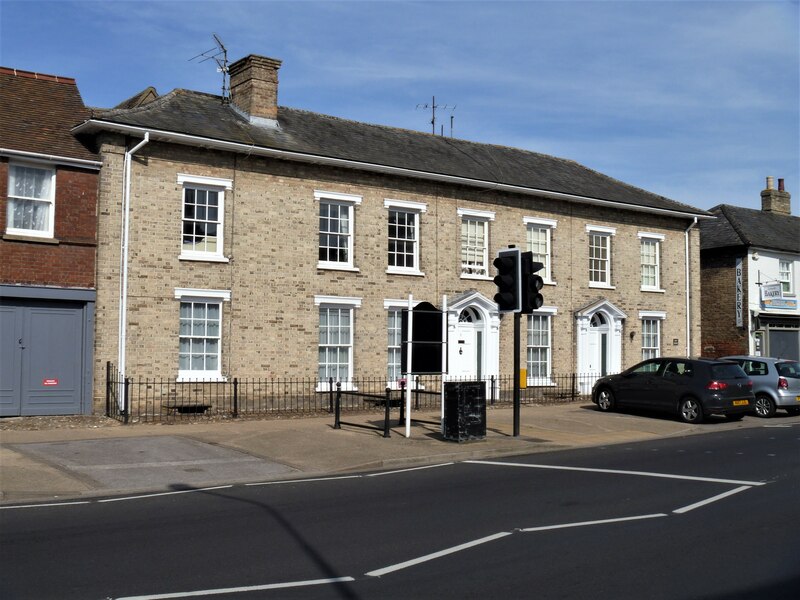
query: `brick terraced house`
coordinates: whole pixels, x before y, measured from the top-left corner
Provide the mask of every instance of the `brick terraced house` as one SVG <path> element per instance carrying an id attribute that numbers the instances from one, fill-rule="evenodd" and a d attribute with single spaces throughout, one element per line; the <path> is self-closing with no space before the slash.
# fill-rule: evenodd
<path id="1" fill-rule="evenodd" d="M 93 115 L 73 131 L 80 139 L 91 138 L 102 159 L 99 199 L 96 381 L 103 381 L 106 360 L 115 362 L 127 376 L 228 382 L 233 377 L 307 377 L 322 384 L 332 378 L 346 384 L 356 376 L 380 377 L 392 388 L 400 377 L 399 316 L 409 297 L 439 306 L 446 295 L 449 377 L 509 376 L 513 366 L 513 319 L 497 313 L 492 261 L 497 251 L 513 243 L 544 264 L 544 307 L 524 319 L 521 355 L 530 386 L 549 386 L 555 373 L 610 373 L 657 354 L 693 354 L 700 343 L 699 219 L 711 218 L 706 212 L 626 184 L 571 161 L 532 152 L 351 121 L 277 105 L 279 60 L 250 55 L 230 65 L 231 99 L 182 89 Z M 103 386 L 96 385 L 96 407 L 102 403 Z"/>
<path id="2" fill-rule="evenodd" d="M 101 164 L 97 155 L 78 141 L 69 131 L 91 115 L 82 100 L 74 79 L 0 67 L 0 416 L 92 414 L 95 283 L 96 221 L 98 173 Z"/>
<path id="3" fill-rule="evenodd" d="M 710 209 L 717 219 L 701 222 L 701 258 L 703 307 L 702 318 L 702 350 L 709 356 L 744 354 L 800 359 L 800 307 L 798 303 L 798 279 L 800 275 L 800 218 L 791 215 L 791 197 L 780 178 L 776 190 L 773 177 L 767 177 L 766 189 L 761 192 L 762 207 L 761 211 L 723 204 Z"/>

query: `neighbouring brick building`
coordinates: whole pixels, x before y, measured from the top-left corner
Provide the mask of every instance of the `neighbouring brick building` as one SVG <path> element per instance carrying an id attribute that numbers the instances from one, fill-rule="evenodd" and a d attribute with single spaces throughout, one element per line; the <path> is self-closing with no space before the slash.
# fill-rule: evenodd
<path id="1" fill-rule="evenodd" d="M 779 179 L 775 190 L 773 177 L 768 177 L 766 189 L 761 192 L 762 207 L 761 211 L 723 204 L 710 209 L 717 219 L 701 222 L 702 316 L 702 348 L 705 355 L 716 356 L 744 354 L 800 359 L 800 312 L 797 283 L 800 272 L 800 218 L 791 215 L 791 196 L 784 188 L 783 180 Z"/>
<path id="2" fill-rule="evenodd" d="M 80 414 L 92 412 L 97 193 L 99 156 L 80 143 L 71 133 L 73 126 L 87 119 L 91 113 L 84 105 L 74 79 L 0 67 L 0 382 L 0 416 Z"/>
<path id="3" fill-rule="evenodd" d="M 447 296 L 449 377 L 486 377 L 512 374 L 513 319 L 501 317 L 495 305 L 492 258 L 509 243 L 530 251 L 544 266 L 544 306 L 523 322 L 521 358 L 530 386 L 548 386 L 554 374 L 614 372 L 656 354 L 691 354 L 700 349 L 699 219 L 710 218 L 709 213 L 620 182 L 569 160 L 522 150 L 361 123 L 277 105 L 279 60 L 251 55 L 230 66 L 231 99 L 180 89 L 159 97 L 143 94 L 113 110 L 98 112 L 73 131 L 82 139 L 91 138 L 102 159 L 99 199 L 96 381 L 102 381 L 106 361 L 116 361 L 127 376 L 221 381 L 235 377 L 305 377 L 322 382 L 332 377 L 346 384 L 357 376 L 381 377 L 392 387 L 400 377 L 399 311 L 413 298 L 440 306 Z M 96 385 L 97 406 L 102 402 L 102 386 Z"/>

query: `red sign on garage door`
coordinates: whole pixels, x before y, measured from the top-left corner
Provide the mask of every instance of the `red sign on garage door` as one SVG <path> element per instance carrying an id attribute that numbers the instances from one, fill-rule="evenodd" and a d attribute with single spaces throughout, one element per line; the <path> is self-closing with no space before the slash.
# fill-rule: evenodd
<path id="1" fill-rule="evenodd" d="M 60 381 L 56 378 L 46 378 L 42 380 L 42 385 L 45 386 L 57 386 L 59 382 Z"/>

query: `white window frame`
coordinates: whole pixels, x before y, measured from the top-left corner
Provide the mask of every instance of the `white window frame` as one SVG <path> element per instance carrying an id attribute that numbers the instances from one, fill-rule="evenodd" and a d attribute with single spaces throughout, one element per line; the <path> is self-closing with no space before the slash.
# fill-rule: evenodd
<path id="1" fill-rule="evenodd" d="M 345 347 L 349 349 L 347 367 L 348 371 L 346 381 L 341 381 L 342 389 L 355 390 L 353 384 L 355 341 L 355 309 L 361 308 L 362 298 L 358 297 L 324 296 L 320 295 L 314 297 L 314 303 L 318 310 L 318 317 L 317 322 L 318 332 L 321 325 L 321 315 L 323 309 L 338 309 L 349 310 L 349 340 L 344 344 L 338 343 L 337 347 Z M 318 335 L 317 382 L 317 391 L 325 391 L 329 389 L 329 379 L 322 380 L 319 376 L 319 348 L 333 346 L 333 344 L 321 344 Z"/>
<path id="2" fill-rule="evenodd" d="M 664 291 L 661 286 L 661 249 L 665 236 L 661 234 L 646 232 L 639 232 L 637 235 L 640 241 L 640 279 L 641 291 L 650 292 L 658 292 L 663 293 Z M 653 244 L 655 249 L 655 265 L 650 265 L 645 263 L 642 251 L 646 244 Z M 655 285 L 649 285 L 645 283 L 645 267 L 655 267 Z"/>
<path id="3" fill-rule="evenodd" d="M 225 203 L 225 191 L 231 191 L 233 183 L 231 179 L 202 176 L 179 173 L 177 177 L 177 182 L 181 187 L 181 251 L 178 260 L 185 260 L 229 263 L 229 259 L 224 256 L 224 225 Z M 216 192 L 218 197 L 217 244 L 217 249 L 213 252 L 183 249 L 183 232 L 186 192 L 187 188 L 209 192 Z"/>
<path id="4" fill-rule="evenodd" d="M 586 225 L 586 231 L 588 235 L 589 263 L 589 279 L 588 286 L 591 288 L 616 289 L 612 282 L 612 251 L 613 247 L 612 243 L 612 239 L 616 234 L 616 228 L 594 225 Z M 606 247 L 607 259 L 602 259 L 592 257 L 592 249 L 593 247 L 592 240 L 593 235 L 606 240 Z M 601 272 L 605 274 L 606 281 L 592 281 L 592 261 L 601 261 L 606 266 Z"/>
<path id="5" fill-rule="evenodd" d="M 56 183 L 56 169 L 54 165 L 46 163 L 12 161 L 8 163 L 7 203 L 6 234 L 11 235 L 49 239 L 54 237 Z M 16 168 L 26 168 L 49 172 L 49 196 L 40 198 L 14 195 L 12 188 L 12 171 Z M 30 201 L 47 204 L 47 220 L 46 227 L 42 230 L 19 228 L 12 227 L 12 207 L 15 201 Z"/>
<path id="6" fill-rule="evenodd" d="M 526 250 L 533 252 L 533 260 L 544 264 L 544 269 L 538 273 L 542 278 L 545 284 L 555 285 L 552 275 L 552 232 L 557 226 L 557 220 L 530 217 L 523 217 L 523 222 L 526 227 Z M 545 245 L 546 247 L 543 261 L 537 259 L 541 254 L 534 252 L 532 234 L 534 230 L 545 231 Z"/>
<path id="7" fill-rule="evenodd" d="M 526 320 L 526 348 L 525 365 L 527 374 L 526 379 L 527 386 L 554 386 L 555 383 L 552 378 L 553 350 L 553 318 L 557 313 L 557 308 L 552 306 L 544 306 L 530 314 Z M 531 326 L 533 321 L 533 317 L 546 317 L 548 342 L 547 346 L 533 346 L 529 343 L 531 335 Z M 533 348 L 547 348 L 546 372 L 546 376 L 534 376 L 530 367 L 529 352 Z"/>
<path id="8" fill-rule="evenodd" d="M 403 267 L 388 265 L 385 273 L 394 274 L 420 276 L 425 276 L 420 267 L 420 234 L 421 214 L 427 212 L 427 204 L 418 202 L 389 199 L 384 199 L 384 205 L 388 213 L 395 211 L 414 215 L 414 240 L 403 240 L 403 241 L 413 241 L 413 257 L 414 267 Z M 387 241 L 391 241 L 388 237 L 388 229 L 387 232 Z"/>
<path id="9" fill-rule="evenodd" d="M 181 303 L 206 303 L 219 305 L 219 325 L 217 369 L 203 371 L 178 368 L 177 382 L 210 381 L 224 382 L 228 379 L 222 375 L 223 313 L 223 302 L 230 302 L 231 294 L 229 290 L 200 289 L 188 288 L 175 288 L 174 297 Z M 181 337 L 179 332 L 177 337 Z"/>
<path id="10" fill-rule="evenodd" d="M 490 241 L 489 237 L 490 231 L 489 223 L 495 219 L 495 212 L 482 210 L 458 208 L 457 212 L 459 219 L 459 239 L 460 271 L 462 279 L 491 280 L 489 269 L 489 253 Z M 463 233 L 464 223 L 468 221 L 475 222 L 481 224 L 483 228 L 483 237 L 484 245 L 482 251 L 483 272 L 471 273 L 465 271 L 470 270 L 477 270 L 481 268 L 464 262 L 463 257 L 465 253 Z"/>
<path id="11" fill-rule="evenodd" d="M 323 233 L 318 226 L 317 245 L 318 259 L 317 268 L 329 270 L 360 271 L 355 267 L 354 256 L 355 222 L 355 212 L 354 207 L 361 204 L 363 196 L 343 193 L 314 190 L 314 199 L 320 205 L 325 204 L 336 205 L 347 209 L 349 231 L 345 234 L 334 232 L 323 232 L 327 234 L 347 236 L 347 261 L 332 261 L 319 259 L 319 235 Z M 320 217 L 318 209 L 318 221 Z"/>
<path id="12" fill-rule="evenodd" d="M 781 285 L 782 295 L 787 296 L 795 296 L 793 275 L 794 267 L 794 261 L 785 259 L 779 259 L 778 268 L 778 279 Z"/>
<path id="13" fill-rule="evenodd" d="M 641 329 L 641 354 L 642 360 L 647 360 L 651 358 L 658 358 L 662 356 L 662 323 L 666 318 L 666 313 L 662 311 L 639 311 L 639 317 Z M 655 323 L 656 327 L 655 335 L 657 344 L 654 346 L 651 345 L 645 346 L 646 337 L 645 324 L 646 321 Z M 655 356 L 650 352 L 655 351 Z"/>

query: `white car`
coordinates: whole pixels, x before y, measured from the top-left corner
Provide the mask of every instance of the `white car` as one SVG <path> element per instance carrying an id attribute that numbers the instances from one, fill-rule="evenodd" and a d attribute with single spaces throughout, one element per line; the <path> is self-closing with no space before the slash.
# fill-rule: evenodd
<path id="1" fill-rule="evenodd" d="M 792 360 L 775 358 L 750 356 L 727 356 L 720 359 L 737 362 L 753 382 L 753 391 L 755 395 L 754 413 L 760 417 L 772 417 L 778 409 L 784 409 L 791 415 L 800 415 L 800 362 Z"/>

